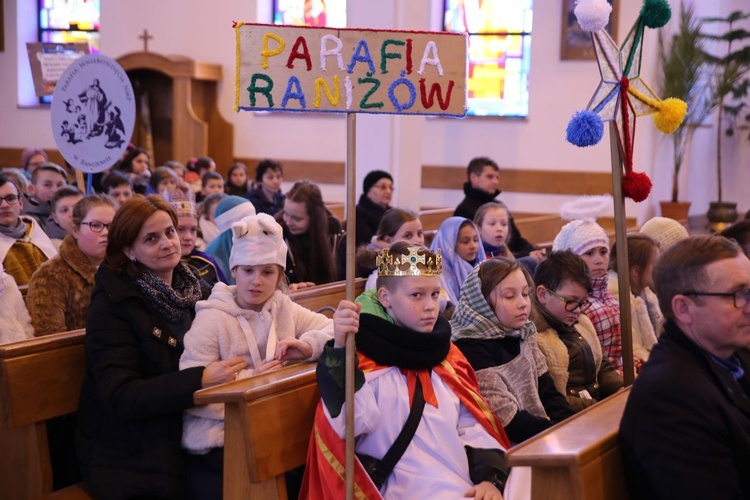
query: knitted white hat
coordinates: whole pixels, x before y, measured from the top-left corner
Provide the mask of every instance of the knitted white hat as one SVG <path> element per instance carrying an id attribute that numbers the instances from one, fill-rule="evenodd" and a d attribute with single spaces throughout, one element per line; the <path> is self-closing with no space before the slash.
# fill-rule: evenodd
<path id="1" fill-rule="evenodd" d="M 561 208 L 562 217 L 569 220 L 574 219 L 563 227 L 553 241 L 553 251 L 569 250 L 580 256 L 593 248 L 600 247 L 609 248 L 610 244 L 609 238 L 605 230 L 596 223 L 596 218 L 602 215 L 608 206 L 612 206 L 612 197 L 608 195 L 601 196 L 586 196 L 565 204 Z"/>
<path id="2" fill-rule="evenodd" d="M 230 270 L 240 265 L 246 265 L 250 266 L 272 264 L 277 264 L 284 268 L 286 264 L 287 246 L 283 239 L 283 230 L 273 217 L 264 213 L 246 217 L 231 225 L 233 245 L 229 260 Z"/>
<path id="3" fill-rule="evenodd" d="M 662 251 L 679 241 L 688 238 L 689 234 L 685 227 L 677 221 L 673 219 L 664 217 L 654 217 L 643 224 L 640 230 L 640 233 L 647 235 L 656 241 Z"/>

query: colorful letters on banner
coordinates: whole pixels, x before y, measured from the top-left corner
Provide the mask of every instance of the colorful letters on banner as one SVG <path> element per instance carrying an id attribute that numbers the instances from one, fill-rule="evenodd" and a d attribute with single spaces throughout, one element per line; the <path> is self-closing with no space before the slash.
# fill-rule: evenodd
<path id="1" fill-rule="evenodd" d="M 465 116 L 467 104 L 467 35 L 442 32 L 421 32 L 320 28 L 236 23 L 237 62 L 235 110 L 317 112 L 352 112 Z"/>

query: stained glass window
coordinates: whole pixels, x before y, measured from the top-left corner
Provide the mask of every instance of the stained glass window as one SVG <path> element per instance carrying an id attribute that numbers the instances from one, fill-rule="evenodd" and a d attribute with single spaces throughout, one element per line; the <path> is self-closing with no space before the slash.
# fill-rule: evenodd
<path id="1" fill-rule="evenodd" d="M 324 26 L 341 28 L 346 27 L 346 0 L 274 0 L 274 15 L 273 20 L 274 24 L 287 25 L 302 25 L 322 27 Z"/>
<path id="2" fill-rule="evenodd" d="M 92 53 L 98 53 L 100 45 L 99 25 L 100 21 L 100 0 L 39 0 L 39 42 L 66 43 L 82 42 L 90 45 Z"/>
<path id="3" fill-rule="evenodd" d="M 469 32 L 469 75 L 468 79 L 469 115 L 480 116 L 527 116 L 529 103 L 528 86 L 532 20 L 532 0 L 444 0 L 444 31 Z"/>

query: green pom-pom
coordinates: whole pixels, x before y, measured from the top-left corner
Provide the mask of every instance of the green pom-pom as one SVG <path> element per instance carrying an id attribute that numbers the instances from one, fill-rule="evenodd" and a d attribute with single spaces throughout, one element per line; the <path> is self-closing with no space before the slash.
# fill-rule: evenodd
<path id="1" fill-rule="evenodd" d="M 671 8 L 667 0 L 645 0 L 640 13 L 640 15 L 645 25 L 649 28 L 655 29 L 665 26 L 671 17 Z"/>

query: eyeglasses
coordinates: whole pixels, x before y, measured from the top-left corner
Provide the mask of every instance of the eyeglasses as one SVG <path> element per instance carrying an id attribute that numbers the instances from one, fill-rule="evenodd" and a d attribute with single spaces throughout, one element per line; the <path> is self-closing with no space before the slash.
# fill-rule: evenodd
<path id="1" fill-rule="evenodd" d="M 569 300 L 550 289 L 549 288 L 545 288 L 549 293 L 560 300 L 564 302 L 564 307 L 567 312 L 572 312 L 579 308 L 581 313 L 585 312 L 591 305 L 587 298 L 581 301 Z"/>
<path id="2" fill-rule="evenodd" d="M 393 185 L 387 184 L 376 184 L 371 187 L 373 187 L 379 190 L 386 190 L 393 191 L 394 189 Z"/>
<path id="3" fill-rule="evenodd" d="M 105 228 L 109 229 L 111 225 L 110 223 L 103 223 L 96 221 L 90 221 L 88 222 L 81 222 L 81 225 L 88 225 L 91 231 L 96 233 L 100 233 Z"/>
<path id="4" fill-rule="evenodd" d="M 719 292 L 696 292 L 698 291 L 683 292 L 682 295 L 691 296 L 709 296 L 732 297 L 734 307 L 738 309 L 742 309 L 750 303 L 750 287 L 744 287 L 734 292 L 727 292 L 723 293 Z"/>
<path id="5" fill-rule="evenodd" d="M 9 206 L 14 204 L 15 203 L 19 200 L 19 196 L 15 194 L 10 194 L 3 197 L 0 197 L 0 204 L 1 206 L 4 200 Z"/>

